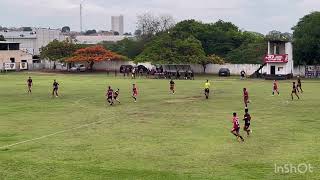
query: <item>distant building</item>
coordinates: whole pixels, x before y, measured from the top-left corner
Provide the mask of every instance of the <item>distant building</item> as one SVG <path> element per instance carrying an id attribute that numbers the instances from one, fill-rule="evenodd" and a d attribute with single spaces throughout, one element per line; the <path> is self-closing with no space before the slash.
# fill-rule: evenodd
<path id="1" fill-rule="evenodd" d="M 124 33 L 124 18 L 121 14 L 120 16 L 112 16 L 111 19 L 111 25 L 112 29 L 111 30 L 115 32 L 117 32 L 120 34 L 118 35 L 123 35 Z"/>
<path id="2" fill-rule="evenodd" d="M 78 44 L 98 44 L 105 41 L 110 42 L 117 42 L 122 40 L 126 38 L 135 38 L 132 36 L 122 36 L 124 35 L 117 36 L 111 35 L 113 36 L 107 35 L 87 35 L 89 36 L 83 35 L 79 35 L 74 38 L 73 41 Z"/>
<path id="3" fill-rule="evenodd" d="M 55 29 L 35 28 L 37 29 L 33 29 L 33 31 L 0 31 L 0 35 L 3 35 L 6 40 L 11 42 L 20 43 L 20 49 L 27 52 L 32 54 L 33 55 L 39 55 L 40 53 L 40 48 L 45 46 L 49 43 L 56 39 L 57 40 L 61 41 L 66 39 L 66 38 L 61 32 L 61 30 Z"/>
<path id="4" fill-rule="evenodd" d="M 29 65 L 33 63 L 33 59 L 32 54 L 28 53 L 24 51 L 20 50 L 19 43 L 4 41 L 0 41 L 0 70 L 27 70 Z"/>

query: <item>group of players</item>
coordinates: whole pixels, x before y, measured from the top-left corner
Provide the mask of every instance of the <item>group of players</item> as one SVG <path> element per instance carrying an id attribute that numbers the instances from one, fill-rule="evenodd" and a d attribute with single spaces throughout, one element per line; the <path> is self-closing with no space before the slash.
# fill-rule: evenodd
<path id="1" fill-rule="evenodd" d="M 109 86 L 106 93 L 107 101 L 111 106 L 115 104 L 114 103 L 115 101 L 119 103 L 120 103 L 119 98 L 120 91 L 118 88 L 115 92 L 111 87 L 112 86 Z M 138 93 L 138 89 L 136 85 L 134 83 L 132 86 L 132 97 L 134 100 L 134 102 L 137 102 Z"/>
<path id="2" fill-rule="evenodd" d="M 245 107 L 245 112 L 243 120 L 245 122 L 244 125 L 243 129 L 246 133 L 248 137 L 253 132 L 250 128 L 251 122 L 251 116 L 249 113 L 248 105 L 250 102 L 249 98 L 249 94 L 247 88 L 243 88 L 243 99 Z M 115 101 L 119 103 L 120 103 L 119 97 L 120 91 L 118 88 L 115 92 L 110 85 L 108 88 L 106 92 L 107 101 L 111 106 L 114 105 Z M 239 116 L 238 118 L 236 111 L 235 113 L 234 111 L 232 120 L 233 126 L 231 133 L 243 142 L 244 142 L 244 138 L 240 134 L 240 129 Z M 300 98 L 298 94 L 299 92 L 303 93 L 301 80 L 299 76 L 297 82 L 293 82 L 292 90 L 291 95 L 293 101 L 293 95 L 296 95 L 299 100 Z M 204 85 L 204 94 L 206 99 L 209 99 L 210 89 L 211 84 L 210 83 L 207 79 Z M 59 84 L 55 79 L 53 83 L 52 97 L 58 97 L 58 94 Z M 138 89 L 136 85 L 137 84 L 132 84 L 132 97 L 134 100 L 134 102 L 137 102 L 138 93 Z M 272 96 L 274 96 L 276 92 L 279 96 L 280 94 L 278 83 L 275 79 L 273 82 L 273 87 Z M 32 91 L 33 82 L 31 77 L 29 77 L 27 81 L 28 91 L 29 95 L 30 93 L 31 95 Z M 169 83 L 170 90 L 172 94 L 175 94 L 175 82 L 171 79 Z"/>

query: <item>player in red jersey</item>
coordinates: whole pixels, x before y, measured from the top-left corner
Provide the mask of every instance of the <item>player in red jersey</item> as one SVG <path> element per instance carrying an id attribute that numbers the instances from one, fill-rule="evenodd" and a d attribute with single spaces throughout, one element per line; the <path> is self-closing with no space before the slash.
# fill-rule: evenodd
<path id="1" fill-rule="evenodd" d="M 280 94 L 278 88 L 278 84 L 276 80 L 274 80 L 273 85 L 273 91 L 272 93 L 273 97 L 276 91 L 279 96 Z"/>
<path id="2" fill-rule="evenodd" d="M 112 90 L 111 86 L 109 86 L 106 93 L 108 103 L 111 105 L 113 105 L 113 88 Z"/>
<path id="3" fill-rule="evenodd" d="M 243 88 L 243 95 L 245 107 L 248 107 L 248 103 L 251 102 L 249 100 L 249 96 L 248 92 L 246 88 Z"/>
<path id="4" fill-rule="evenodd" d="M 137 102 L 138 90 L 135 84 L 133 84 L 132 89 L 133 96 L 132 94 L 132 96 L 134 100 L 134 102 Z"/>
<path id="5" fill-rule="evenodd" d="M 32 91 L 33 82 L 31 77 L 29 77 L 27 81 L 28 91 L 29 95 L 30 93 L 31 95 Z"/>
<path id="6" fill-rule="evenodd" d="M 244 138 L 240 135 L 239 131 L 240 132 L 239 118 L 238 118 L 236 113 L 233 113 L 233 117 L 232 121 L 233 123 L 233 127 L 231 131 L 231 133 L 237 137 L 238 140 L 240 137 L 241 141 L 244 141 Z"/>

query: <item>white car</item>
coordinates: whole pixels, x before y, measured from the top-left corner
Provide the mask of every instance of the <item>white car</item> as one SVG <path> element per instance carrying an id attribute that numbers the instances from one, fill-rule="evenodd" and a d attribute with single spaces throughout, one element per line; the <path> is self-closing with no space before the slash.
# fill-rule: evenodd
<path id="1" fill-rule="evenodd" d="M 75 65 L 76 66 L 70 68 L 70 71 L 73 72 L 85 72 L 86 71 L 86 67 L 82 64 L 79 64 Z"/>

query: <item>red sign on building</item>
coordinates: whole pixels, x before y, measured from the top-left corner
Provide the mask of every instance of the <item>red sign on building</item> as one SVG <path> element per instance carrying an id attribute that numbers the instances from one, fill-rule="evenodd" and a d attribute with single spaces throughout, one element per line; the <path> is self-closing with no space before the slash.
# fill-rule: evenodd
<path id="1" fill-rule="evenodd" d="M 282 54 L 284 55 L 266 55 L 264 59 L 264 62 L 267 63 L 287 63 L 288 61 L 288 55 L 286 54 Z"/>

